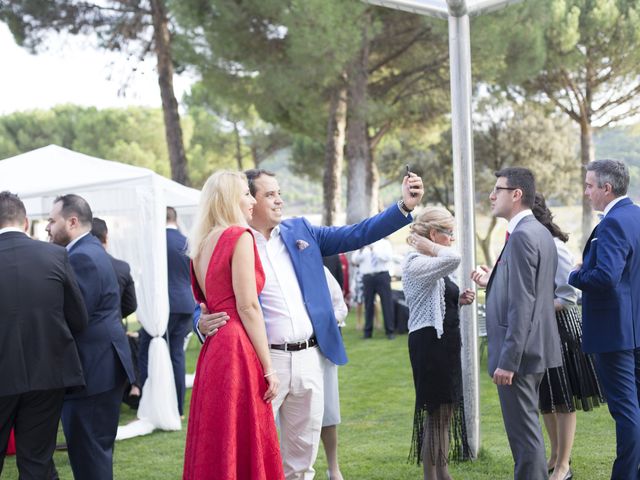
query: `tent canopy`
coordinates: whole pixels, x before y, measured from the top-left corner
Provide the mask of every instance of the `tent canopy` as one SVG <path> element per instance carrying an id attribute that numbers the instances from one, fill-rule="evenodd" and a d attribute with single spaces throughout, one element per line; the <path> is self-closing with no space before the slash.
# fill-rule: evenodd
<path id="1" fill-rule="evenodd" d="M 45 197 L 54 197 L 61 193 L 70 193 L 80 190 L 85 191 L 110 189 L 117 190 L 128 184 L 150 184 L 154 179 L 161 186 L 167 204 L 177 208 L 194 207 L 198 203 L 199 191 L 185 186 L 165 178 L 148 169 L 111 161 L 104 160 L 54 145 L 50 145 L 0 161 L 0 190 L 8 190 L 18 194 L 23 201 Z M 28 215 L 33 216 L 47 215 L 51 205 L 45 205 L 41 208 L 28 209 Z"/>
<path id="2" fill-rule="evenodd" d="M 153 337 L 164 335 L 169 317 L 166 243 L 166 205 L 174 206 L 182 223 L 192 215 L 198 203 L 200 192 L 167 179 L 150 170 L 85 155 L 54 145 L 42 148 L 0 161 L 0 191 L 8 190 L 19 195 L 25 205 L 30 218 L 47 216 L 57 195 L 72 193 L 78 194 L 88 201 L 94 215 L 105 219 L 109 230 L 108 251 L 115 257 L 126 261 L 130 264 L 138 301 L 137 319 Z M 140 408 L 138 414 L 155 427 L 167 429 L 180 429 L 180 422 L 175 395 L 150 392 L 147 398 L 153 398 L 153 408 Z M 156 354 L 149 352 L 149 380 L 158 379 L 154 385 L 173 389 L 173 379 L 168 386 L 162 381 L 166 378 L 172 379 L 168 351 L 165 343 Z"/>

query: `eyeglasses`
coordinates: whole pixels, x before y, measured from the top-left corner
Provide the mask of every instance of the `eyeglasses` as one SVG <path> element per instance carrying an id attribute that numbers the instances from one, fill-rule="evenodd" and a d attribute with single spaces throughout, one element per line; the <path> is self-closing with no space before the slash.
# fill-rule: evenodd
<path id="1" fill-rule="evenodd" d="M 454 233 L 453 230 L 446 229 L 438 227 L 434 227 L 437 231 L 452 238 L 454 237 Z"/>
<path id="2" fill-rule="evenodd" d="M 493 189 L 490 193 L 490 194 L 495 195 L 501 190 L 508 190 L 512 191 L 518 189 L 517 187 L 499 187 L 497 186 L 493 188 Z"/>

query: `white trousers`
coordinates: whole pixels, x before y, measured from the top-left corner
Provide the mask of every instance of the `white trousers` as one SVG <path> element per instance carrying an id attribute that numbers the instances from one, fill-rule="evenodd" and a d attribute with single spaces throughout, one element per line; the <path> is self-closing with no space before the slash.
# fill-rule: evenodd
<path id="1" fill-rule="evenodd" d="M 271 349 L 272 367 L 277 371 L 281 384 L 277 395 L 272 403 L 273 411 L 280 428 L 280 443 L 286 480 L 313 480 L 315 473 L 313 467 L 318 453 L 324 408 L 323 371 L 323 356 L 317 346 L 300 351 L 288 352 Z"/>

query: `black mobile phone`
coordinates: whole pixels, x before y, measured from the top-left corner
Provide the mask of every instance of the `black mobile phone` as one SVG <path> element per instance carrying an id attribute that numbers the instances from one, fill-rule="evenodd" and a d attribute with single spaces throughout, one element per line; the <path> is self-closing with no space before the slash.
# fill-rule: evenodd
<path id="1" fill-rule="evenodd" d="M 409 164 L 406 164 L 406 172 L 405 176 L 409 177 L 410 169 Z M 415 197 L 417 194 L 418 193 L 410 192 L 410 195 L 413 197 Z"/>

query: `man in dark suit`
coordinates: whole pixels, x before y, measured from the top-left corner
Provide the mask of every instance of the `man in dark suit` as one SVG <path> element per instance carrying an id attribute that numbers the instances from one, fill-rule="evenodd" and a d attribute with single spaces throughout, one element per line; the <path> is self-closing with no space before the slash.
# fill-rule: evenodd
<path id="1" fill-rule="evenodd" d="M 583 352 L 595 354 L 596 368 L 607 399 L 610 412 L 616 423 L 617 457 L 613 465 L 611 479 L 630 480 L 640 478 L 638 471 L 640 463 L 640 210 L 626 195 L 629 182 L 629 172 L 624 162 L 612 160 L 598 160 L 588 164 L 585 183 L 585 195 L 589 198 L 594 210 L 604 212 L 604 216 L 592 233 L 583 251 L 583 264 L 570 274 L 568 283 L 582 290 Z"/>
<path id="2" fill-rule="evenodd" d="M 52 242 L 66 247 L 71 265 L 74 271 L 89 314 L 88 328 L 76 338 L 84 373 L 86 387 L 82 392 L 66 397 L 63 405 L 62 420 L 71 466 L 76 479 L 112 479 L 113 451 L 123 392 L 127 378 L 131 382 L 135 381 L 129 346 L 121 322 L 119 285 L 109 257 L 100 243 L 90 232 L 92 225 L 92 212 L 87 202 L 79 195 L 69 194 L 55 198 L 46 229 Z"/>
<path id="3" fill-rule="evenodd" d="M 192 319 L 196 305 L 191 288 L 190 267 L 189 259 L 186 254 L 187 238 L 179 231 L 177 223 L 177 213 L 175 209 L 169 206 L 166 210 L 166 234 L 169 307 L 170 312 L 167 330 L 167 338 L 173 370 L 178 403 L 178 409 L 181 417 L 184 413 L 184 402 L 186 390 L 185 381 L 186 368 L 185 363 L 184 340 L 191 329 Z M 142 386 L 147 377 L 148 348 L 151 337 L 145 330 L 140 329 L 140 351 L 139 360 Z"/>
<path id="4" fill-rule="evenodd" d="M 131 275 L 131 270 L 129 264 L 108 254 L 114 269 L 119 284 L 121 300 L 120 304 L 121 316 L 125 321 L 127 317 L 135 312 L 137 308 L 137 300 L 134 281 Z M 137 367 L 136 354 L 138 350 L 138 343 L 137 332 L 129 332 L 125 325 L 125 330 L 132 354 L 132 358 L 136 380 L 126 391 L 123 401 L 136 410 L 138 406 L 141 394 L 141 386 L 139 370 Z M 97 238 L 107 252 L 109 239 L 107 223 L 102 219 L 93 216 L 91 234 Z"/>
<path id="5" fill-rule="evenodd" d="M 134 313 L 137 308 L 137 300 L 134 281 L 131 275 L 131 270 L 129 264 L 122 260 L 118 259 L 107 253 L 113 266 L 119 284 L 121 300 L 121 316 L 123 319 Z M 107 250 L 108 240 L 108 228 L 106 223 L 103 219 L 93 216 L 91 234 L 98 238 L 104 249 Z"/>
<path id="6" fill-rule="evenodd" d="M 80 333 L 87 325 L 87 312 L 66 252 L 63 248 L 30 239 L 25 233 L 29 228 L 24 205 L 17 195 L 0 191 L 0 263 L 2 270 L 0 277 L 0 419 L 0 474 L 2 469 L 10 431 L 15 428 L 18 472 L 21 479 L 49 479 L 53 474 L 52 456 L 55 448 L 57 430 L 66 388 L 84 386 L 81 363 L 72 333 Z"/>
<path id="7" fill-rule="evenodd" d="M 531 170 L 513 167 L 496 172 L 496 184 L 489 197 L 493 215 L 508 220 L 507 241 L 491 273 L 484 267 L 485 273 L 474 272 L 471 277 L 481 286 L 486 286 L 486 307 L 488 350 L 488 371 L 497 387 L 506 431 L 514 460 L 514 479 L 519 480 L 542 480 L 548 478 L 544 441 L 538 416 L 538 391 L 544 372 L 548 368 L 560 366 L 562 362 L 560 344 L 554 308 L 554 282 L 557 265 L 557 252 L 553 239 L 547 229 L 534 218 L 531 209 L 535 194 L 535 180 Z"/>

